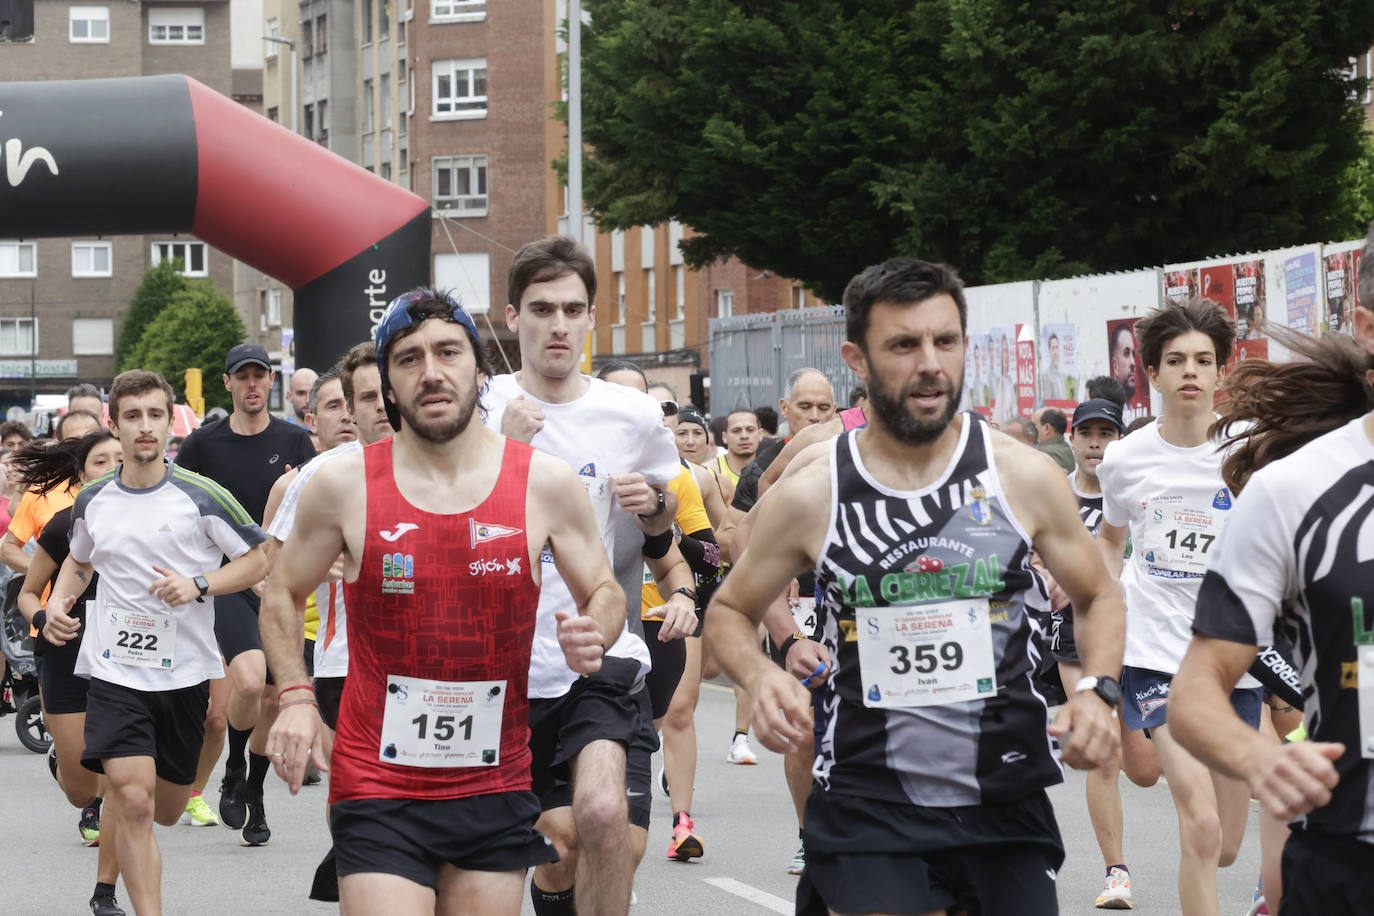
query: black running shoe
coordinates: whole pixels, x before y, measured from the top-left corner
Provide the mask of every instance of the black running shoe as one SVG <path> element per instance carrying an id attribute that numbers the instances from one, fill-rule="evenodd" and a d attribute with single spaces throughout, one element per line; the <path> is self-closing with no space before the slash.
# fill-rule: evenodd
<path id="1" fill-rule="evenodd" d="M 248 847 L 261 847 L 269 844 L 271 832 L 266 822 L 262 790 L 248 788 L 246 795 L 247 818 L 241 832 L 241 845 Z"/>
<path id="2" fill-rule="evenodd" d="M 97 892 L 88 902 L 93 916 L 126 916 L 125 910 L 120 907 L 114 894 Z"/>
<path id="3" fill-rule="evenodd" d="M 244 826 L 246 818 L 245 802 L 247 789 L 246 780 L 246 771 L 227 770 L 221 784 L 221 795 L 218 809 L 220 822 L 230 829 L 238 830 Z"/>

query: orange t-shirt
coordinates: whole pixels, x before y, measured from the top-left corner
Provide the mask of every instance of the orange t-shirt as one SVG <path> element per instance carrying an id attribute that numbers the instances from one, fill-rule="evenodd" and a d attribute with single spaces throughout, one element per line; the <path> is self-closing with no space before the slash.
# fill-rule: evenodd
<path id="1" fill-rule="evenodd" d="M 8 529 L 22 545 L 38 536 L 51 518 L 58 512 L 73 505 L 80 487 L 74 487 L 65 490 L 55 489 L 41 496 L 33 492 L 26 492 L 14 512 Z"/>

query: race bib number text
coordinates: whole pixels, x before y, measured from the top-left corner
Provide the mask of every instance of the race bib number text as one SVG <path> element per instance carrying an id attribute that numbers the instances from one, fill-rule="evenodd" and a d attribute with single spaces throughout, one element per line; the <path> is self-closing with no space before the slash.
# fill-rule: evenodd
<path id="1" fill-rule="evenodd" d="M 171 615 L 143 610 L 108 608 L 102 616 L 102 656 L 120 664 L 169 670 L 173 667 L 177 622 Z"/>
<path id="2" fill-rule="evenodd" d="M 862 609 L 856 616 L 865 705 L 869 707 L 918 707 L 960 702 L 992 696 L 997 690 L 988 599 L 982 598 L 936 604 Z"/>
<path id="3" fill-rule="evenodd" d="M 506 685 L 506 681 L 450 682 L 390 676 L 387 683 L 379 759 L 383 762 L 404 766 L 446 768 L 498 765 Z"/>

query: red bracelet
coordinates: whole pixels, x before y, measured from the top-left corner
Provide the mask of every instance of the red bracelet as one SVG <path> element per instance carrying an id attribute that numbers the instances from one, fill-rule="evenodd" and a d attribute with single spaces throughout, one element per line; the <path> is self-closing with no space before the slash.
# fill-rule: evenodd
<path id="1" fill-rule="evenodd" d="M 312 685 L 297 685 L 281 689 L 278 694 L 278 701 L 287 692 L 302 690 L 306 690 L 314 694 L 315 692 Z"/>
<path id="2" fill-rule="evenodd" d="M 318 708 L 317 702 L 313 699 L 302 699 L 300 700 L 295 700 L 285 703 L 279 705 L 279 710 L 285 709 L 297 705 L 310 705 Z"/>

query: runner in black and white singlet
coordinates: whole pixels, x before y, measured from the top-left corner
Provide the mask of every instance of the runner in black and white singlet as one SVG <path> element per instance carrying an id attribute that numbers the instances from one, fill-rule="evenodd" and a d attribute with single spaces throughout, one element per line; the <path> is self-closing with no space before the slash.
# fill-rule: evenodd
<path id="1" fill-rule="evenodd" d="M 718 592 L 707 617 L 706 635 L 726 671 L 755 696 L 754 720 L 760 740 L 774 751 L 787 751 L 810 739 L 811 698 L 801 683 L 754 649 L 751 635 L 769 604 L 792 577 L 813 564 L 817 571 L 820 631 L 835 667 L 824 688 L 826 728 L 805 815 L 807 866 L 797 897 L 797 913 L 927 914 L 963 905 L 986 915 L 1057 913 L 1054 877 L 1064 854 L 1045 788 L 1063 778 L 1053 736 L 1069 735 L 1062 758 L 1075 766 L 1099 766 L 1115 754 L 1118 738 L 1111 706 L 1094 685 L 1074 694 L 1047 735 L 1047 709 L 1032 680 L 1038 657 L 1028 611 L 1044 603 L 1028 558 L 1033 544 L 1078 609 L 1080 650 L 1110 699 L 1122 648 L 1124 605 L 1082 524 L 1066 479 L 1052 461 L 956 409 L 961 395 L 967 313 L 960 280 L 945 266 L 896 257 L 862 272 L 846 289 L 847 337 L 842 356 L 869 389 L 868 425 L 807 451 L 760 501 L 748 549 Z"/>
<path id="2" fill-rule="evenodd" d="M 1193 639 L 1176 677 L 1175 722 L 1179 741 L 1210 765 L 1246 782 L 1269 812 L 1293 823 L 1282 856 L 1282 902 L 1267 877 L 1263 889 L 1271 911 L 1298 915 L 1367 912 L 1374 897 L 1374 611 L 1374 561 L 1369 550 L 1374 487 L 1374 408 L 1366 378 L 1374 363 L 1374 311 L 1368 305 L 1355 309 L 1355 344 L 1342 336 L 1283 340 L 1304 360 L 1277 366 L 1243 364 L 1229 386 L 1236 403 L 1223 404 L 1223 414 L 1256 421 L 1224 468 L 1232 488 L 1244 488 L 1236 502 L 1227 537 L 1199 593 Z M 1246 727 L 1227 704 L 1227 693 L 1253 662 L 1257 649 L 1279 634 L 1291 640 L 1301 682 L 1308 739 L 1277 747 Z M 1359 282 L 1365 303 L 1374 303 L 1374 236 L 1372 232 L 1360 261 Z M 1332 430 L 1302 446 L 1302 441 L 1325 428 Z"/>

